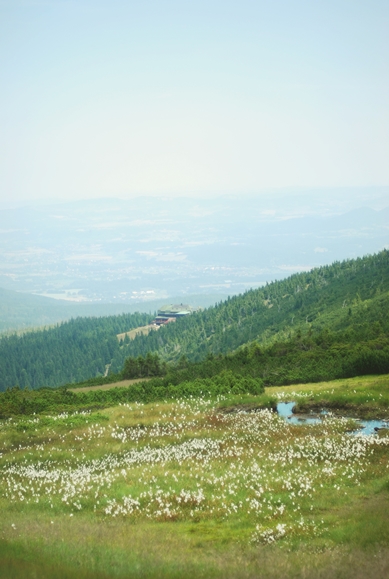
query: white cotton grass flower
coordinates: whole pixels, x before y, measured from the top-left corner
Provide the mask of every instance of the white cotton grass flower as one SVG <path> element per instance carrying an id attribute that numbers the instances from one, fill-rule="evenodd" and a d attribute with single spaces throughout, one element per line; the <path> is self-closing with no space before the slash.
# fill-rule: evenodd
<path id="1" fill-rule="evenodd" d="M 115 419 L 108 423 L 93 423 L 92 415 L 88 414 L 89 424 L 74 430 L 60 431 L 50 430 L 46 442 L 31 440 L 11 449 L 2 448 L 0 488 L 0 496 L 14 504 L 41 503 L 51 508 L 59 508 L 72 517 L 85 510 L 97 517 L 172 521 L 177 520 L 236 520 L 245 516 L 251 523 L 254 530 L 252 541 L 269 544 L 286 539 L 294 533 L 319 533 L 321 527 L 300 514 L 309 512 L 314 519 L 316 511 L 316 495 L 328 484 L 341 495 L 348 487 L 359 484 L 377 449 L 388 447 L 389 437 L 361 436 L 348 436 L 346 421 L 332 417 L 310 428 L 292 426 L 270 410 L 224 414 L 213 410 L 214 402 L 201 399 L 191 399 L 172 403 L 158 403 L 149 408 L 142 404 L 121 405 Z M 39 418 L 34 416 L 34 427 L 38 425 Z M 11 422 L 3 428 L 13 428 Z M 152 408 L 153 419 L 148 418 Z"/>

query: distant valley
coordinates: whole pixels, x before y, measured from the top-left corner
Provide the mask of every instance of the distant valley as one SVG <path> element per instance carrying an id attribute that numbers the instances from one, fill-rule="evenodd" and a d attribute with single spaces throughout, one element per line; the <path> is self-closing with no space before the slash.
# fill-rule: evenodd
<path id="1" fill-rule="evenodd" d="M 44 296 L 76 303 L 138 304 L 156 300 L 165 301 L 173 295 L 186 302 L 185 296 L 204 294 L 234 295 L 295 273 L 340 260 L 377 252 L 389 246 L 389 189 L 384 188 L 339 190 L 333 189 L 308 192 L 285 191 L 259 196 L 223 196 L 206 199 L 144 197 L 126 201 L 108 199 L 28 206 L 0 210 L 0 288 Z"/>

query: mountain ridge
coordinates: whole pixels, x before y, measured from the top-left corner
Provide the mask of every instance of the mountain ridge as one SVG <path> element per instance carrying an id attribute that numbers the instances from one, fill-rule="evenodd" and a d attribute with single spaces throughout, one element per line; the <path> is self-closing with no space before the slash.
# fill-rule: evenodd
<path id="1" fill-rule="evenodd" d="M 373 324 L 377 324 L 377 333 L 387 338 L 389 334 L 389 251 L 384 250 L 378 254 L 341 262 L 293 275 L 281 281 L 272 282 L 264 287 L 231 297 L 203 311 L 183 318 L 146 336 L 141 335 L 119 344 L 116 335 L 150 322 L 150 317 L 145 314 L 125 314 L 100 318 L 78 318 L 42 332 L 32 332 L 23 336 L 3 337 L 0 341 L 0 389 L 5 389 L 16 384 L 25 387 L 57 386 L 103 375 L 108 364 L 112 373 L 120 373 L 126 358 L 158 354 L 165 363 L 178 364 L 183 357 L 193 363 L 202 361 L 208 356 L 226 355 L 254 343 L 261 348 L 280 342 L 295 341 L 299 334 L 309 332 L 313 340 L 324 331 L 341 334 L 343 343 L 362 343 Z"/>

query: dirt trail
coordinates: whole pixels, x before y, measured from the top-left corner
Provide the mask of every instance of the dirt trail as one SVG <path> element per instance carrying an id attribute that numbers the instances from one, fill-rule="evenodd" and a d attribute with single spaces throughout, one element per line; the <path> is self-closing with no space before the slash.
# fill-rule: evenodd
<path id="1" fill-rule="evenodd" d="M 121 341 L 125 339 L 126 335 L 128 336 L 130 340 L 132 340 L 138 335 L 146 335 L 152 331 L 154 330 L 158 330 L 159 326 L 153 324 L 149 324 L 151 325 L 148 325 L 136 328 L 127 332 L 122 333 L 118 334 L 117 335 L 118 340 Z"/>
<path id="2" fill-rule="evenodd" d="M 96 390 L 106 390 L 117 387 L 127 387 L 133 384 L 149 380 L 151 378 L 138 378 L 136 379 L 131 379 L 120 381 L 113 383 L 100 385 L 83 387 L 79 388 L 69 388 L 69 392 L 70 391 L 77 393 L 86 392 Z"/>

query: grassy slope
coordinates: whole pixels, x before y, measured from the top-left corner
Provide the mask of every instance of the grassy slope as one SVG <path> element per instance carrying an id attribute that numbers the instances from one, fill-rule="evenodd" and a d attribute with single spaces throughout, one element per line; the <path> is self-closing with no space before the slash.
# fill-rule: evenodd
<path id="1" fill-rule="evenodd" d="M 382 578 L 389 573 L 389 436 L 384 432 L 369 443 L 344 433 L 349 425 L 336 419 L 311 427 L 291 426 L 270 413 L 224 413 L 225 405 L 253 403 L 253 398 L 235 396 L 234 400 L 213 403 L 201 401 L 116 406 L 97 413 L 55 417 L 39 416 L 2 422 L 0 433 L 0 511 L 0 577 L 130 577 L 307 577 Z M 303 398 L 347 391 L 351 399 L 359 387 L 387 400 L 389 376 L 271 389 L 268 393 L 288 399 L 293 391 Z M 371 404 L 368 395 L 359 404 Z M 130 496 L 140 504 L 123 500 Z"/>

